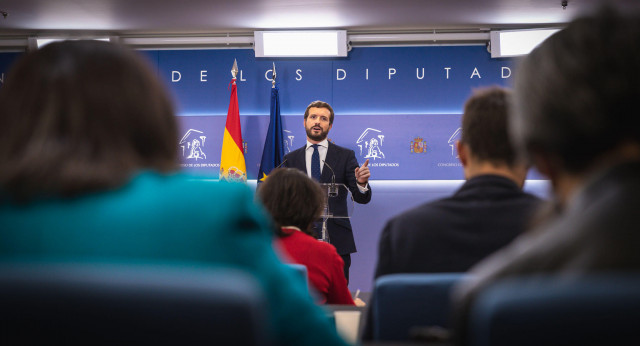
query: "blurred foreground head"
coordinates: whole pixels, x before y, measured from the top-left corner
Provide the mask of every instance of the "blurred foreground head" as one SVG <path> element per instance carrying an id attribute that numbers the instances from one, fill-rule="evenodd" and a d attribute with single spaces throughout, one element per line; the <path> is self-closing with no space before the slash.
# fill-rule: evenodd
<path id="1" fill-rule="evenodd" d="M 0 192 L 12 200 L 25 201 L 40 197 L 59 196 L 67 197 L 117 187 L 124 183 L 132 174 L 141 169 L 151 169 L 163 172 L 174 170 L 177 166 L 177 125 L 172 106 L 165 90 L 152 71 L 135 52 L 110 43 L 95 41 L 66 41 L 48 45 L 43 48 L 25 55 L 14 65 L 0 91 Z"/>
<path id="2" fill-rule="evenodd" d="M 272 217 L 277 227 L 276 234 L 280 236 L 286 235 L 279 228 L 286 226 L 294 226 L 308 234 L 312 234 L 311 224 L 320 217 L 324 203 L 324 193 L 320 185 L 309 177 L 303 172 L 297 169 L 291 168 L 277 168 L 271 172 L 265 182 L 261 183 L 258 190 L 258 196 L 260 200 Z"/>
<path id="3" fill-rule="evenodd" d="M 560 172 L 575 175 L 583 175 L 599 167 L 637 156 L 640 145 L 640 118 L 637 113 L 640 102 L 640 18 L 637 13 L 621 13 L 607 6 L 591 15 L 574 20 L 568 26 L 545 41 L 525 58 L 519 67 L 515 82 L 515 111 L 511 127 L 513 139 L 521 150 L 531 158 L 541 172 L 547 174 L 552 180 Z"/>

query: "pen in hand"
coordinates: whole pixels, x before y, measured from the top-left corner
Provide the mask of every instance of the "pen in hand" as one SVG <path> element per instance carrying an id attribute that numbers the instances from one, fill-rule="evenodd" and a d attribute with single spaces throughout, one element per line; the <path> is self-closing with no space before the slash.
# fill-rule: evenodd
<path id="1" fill-rule="evenodd" d="M 366 303 L 360 299 L 358 297 L 360 293 L 360 289 L 357 289 L 356 293 L 355 294 L 353 299 L 356 306 L 361 307 L 367 306 L 366 305 Z"/>

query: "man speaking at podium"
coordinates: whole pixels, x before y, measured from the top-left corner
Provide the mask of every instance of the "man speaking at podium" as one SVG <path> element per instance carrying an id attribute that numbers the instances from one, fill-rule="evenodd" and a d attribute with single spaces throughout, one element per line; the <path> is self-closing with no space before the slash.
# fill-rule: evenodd
<path id="1" fill-rule="evenodd" d="M 335 176 L 335 184 L 343 184 L 351 191 L 354 201 L 363 205 L 370 201 L 372 192 L 368 182 L 370 175 L 368 160 L 361 166 L 357 162 L 354 151 L 334 144 L 327 140 L 327 136 L 332 126 L 334 118 L 334 111 L 328 103 L 321 101 L 313 101 L 306 109 L 304 115 L 304 123 L 307 139 L 306 145 L 286 155 L 283 161 L 284 166 L 299 169 L 307 173 L 311 177 L 321 183 L 332 183 Z M 330 243 L 336 247 L 338 253 L 344 261 L 344 272 L 348 283 L 349 280 L 349 269 L 351 262 L 350 254 L 357 252 L 349 218 L 331 218 L 326 221 Z M 329 198 L 329 208 L 334 215 L 348 215 L 347 202 L 347 194 L 341 193 L 336 197 Z M 320 235 L 320 229 L 316 229 L 316 235 Z"/>

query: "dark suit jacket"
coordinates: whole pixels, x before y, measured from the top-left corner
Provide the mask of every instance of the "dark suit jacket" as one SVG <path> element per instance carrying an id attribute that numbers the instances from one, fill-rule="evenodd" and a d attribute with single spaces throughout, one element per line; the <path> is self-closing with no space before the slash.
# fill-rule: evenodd
<path id="1" fill-rule="evenodd" d="M 640 218 L 637 213 L 640 202 L 640 162 L 631 162 L 613 167 L 592 176 L 570 201 L 562 214 L 520 237 L 509 246 L 486 259 L 473 269 L 474 278 L 458 289 L 455 294 L 456 310 L 455 318 L 457 343 L 466 343 L 467 319 L 470 307 L 478 293 L 487 286 L 503 278 L 524 275 L 547 274 L 555 274 L 566 277 L 577 277 L 595 272 L 640 271 L 640 252 L 637 247 L 640 242 Z"/>
<path id="2" fill-rule="evenodd" d="M 397 273 L 428 273 L 465 272 L 485 257 L 509 243 L 527 228 L 528 221 L 540 203 L 540 198 L 524 192 L 512 180 L 496 175 L 482 175 L 470 179 L 450 197 L 426 203 L 402 213 L 388 221 L 380 236 L 378 259 L 375 277 Z M 373 336 L 371 308 L 368 310 L 366 327 L 363 336 L 363 340 L 371 340 Z M 368 304 L 373 305 L 374 296 Z"/>
<path id="3" fill-rule="evenodd" d="M 470 179 L 450 197 L 426 203 L 405 212 L 389 220 L 382 232 L 379 244 L 378 262 L 375 277 L 396 273 L 417 273 L 464 272 L 487 256 L 509 243 L 527 228 L 528 222 L 540 203 L 540 198 L 524 192 L 512 180 L 496 175 L 482 175 Z M 371 308 L 367 316 L 363 339 L 371 340 L 373 336 Z"/>
<path id="4" fill-rule="evenodd" d="M 379 258 L 375 276 L 396 273 L 445 272 L 464 272 L 483 258 L 509 243 L 525 229 L 531 215 L 535 210 L 539 202 L 538 198 L 521 190 L 514 182 L 504 177 L 493 175 L 483 175 L 468 180 L 453 196 L 421 205 L 392 218 L 386 225 L 382 232 L 379 244 Z"/>
<path id="5" fill-rule="evenodd" d="M 351 193 L 355 202 L 362 204 L 366 204 L 370 201 L 372 193 L 370 185 L 368 191 L 363 194 L 358 189 L 354 171 L 359 165 L 355 157 L 355 151 L 341 147 L 329 142 L 327 153 L 325 161 L 332 168 L 335 173 L 335 182 L 347 186 Z M 332 218 L 327 221 L 327 227 L 331 244 L 336 247 L 338 254 L 343 255 L 356 252 L 356 248 L 351 225 L 348 218 Z M 291 152 L 285 156 L 284 166 L 299 169 L 306 173 L 306 157 L 305 153 L 306 147 L 306 143 L 303 147 Z M 336 197 L 329 199 L 329 207 L 335 215 L 347 215 L 347 193 L 341 193 Z M 322 171 L 320 183 L 330 183 L 332 176 L 332 170 L 325 166 Z"/>

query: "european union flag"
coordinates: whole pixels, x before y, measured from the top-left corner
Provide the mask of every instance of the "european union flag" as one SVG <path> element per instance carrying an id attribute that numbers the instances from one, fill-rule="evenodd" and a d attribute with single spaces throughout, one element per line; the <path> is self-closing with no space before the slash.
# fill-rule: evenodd
<path id="1" fill-rule="evenodd" d="M 284 156 L 284 139 L 282 127 L 282 122 L 280 113 L 279 90 L 274 82 L 271 93 L 270 122 L 264 146 L 260 168 L 258 174 L 258 183 L 264 181 L 272 170 L 277 167 L 282 163 Z"/>

